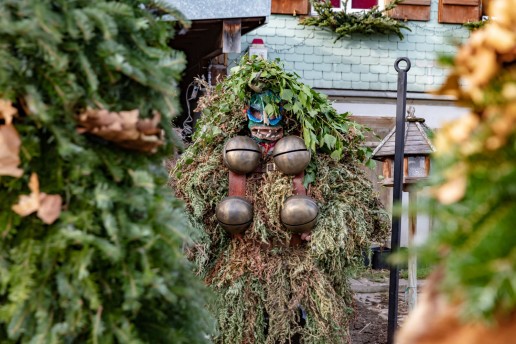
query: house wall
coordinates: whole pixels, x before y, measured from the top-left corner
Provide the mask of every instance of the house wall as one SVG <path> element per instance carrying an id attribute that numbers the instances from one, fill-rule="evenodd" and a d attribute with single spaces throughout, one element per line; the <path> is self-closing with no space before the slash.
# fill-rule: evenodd
<path id="1" fill-rule="evenodd" d="M 351 112 L 355 117 L 366 124 L 391 117 L 393 124 L 396 113 L 397 73 L 394 68 L 394 62 L 399 57 L 409 57 L 412 65 L 407 78 L 407 106 L 415 106 L 417 116 L 424 117 L 431 128 L 437 130 L 447 121 L 458 117 L 465 113 L 466 109 L 457 107 L 451 98 L 433 96 L 425 93 L 440 86 L 445 79 L 446 70 L 438 66 L 436 60 L 439 54 L 454 55 L 457 44 L 466 40 L 469 36 L 469 31 L 461 25 L 438 23 L 438 0 L 432 0 L 430 22 L 407 21 L 406 25 L 413 31 L 402 30 L 405 37 L 402 41 L 396 36 L 370 36 L 358 35 L 335 42 L 335 34 L 320 28 L 299 25 L 299 18 L 291 15 L 270 15 L 268 24 L 242 37 L 242 53 L 229 55 L 230 66 L 236 64 L 254 38 L 262 38 L 268 50 L 268 59 L 280 58 L 286 70 L 297 73 L 303 82 L 330 96 L 335 108 L 340 112 Z M 392 208 L 392 189 L 381 186 L 377 177 L 381 172 L 381 165 L 376 170 L 368 171 L 370 178 L 375 185 L 387 209 Z M 421 214 L 418 218 L 418 231 L 416 242 L 421 243 L 428 237 L 432 220 Z M 404 215 L 402 222 L 401 245 L 408 246 L 408 218 Z M 403 205 L 408 206 L 408 193 L 403 192 Z M 387 132 L 392 128 L 383 128 L 382 132 Z M 384 137 L 380 136 L 378 143 Z"/>
<path id="2" fill-rule="evenodd" d="M 396 91 L 397 83 L 397 75 L 393 65 L 397 57 L 407 57 L 411 60 L 412 66 L 408 74 L 408 92 L 425 92 L 441 84 L 446 71 L 437 65 L 436 60 L 437 55 L 443 53 L 453 54 L 456 50 L 455 42 L 460 42 L 469 37 L 469 31 L 461 25 L 451 24 L 438 24 L 437 19 L 438 0 L 432 0 L 430 22 L 409 21 L 405 24 L 413 31 L 401 30 L 406 37 L 401 41 L 396 35 L 384 36 L 370 36 L 358 35 L 334 42 L 336 35 L 320 28 L 300 25 L 299 18 L 291 15 L 271 15 L 267 24 L 245 36 L 242 41 L 242 51 L 244 52 L 253 39 L 258 37 L 263 39 L 269 51 L 268 59 L 280 58 L 286 70 L 296 72 L 304 82 L 316 88 L 360 90 Z M 240 55 L 232 55 L 229 60 L 238 61 Z"/>

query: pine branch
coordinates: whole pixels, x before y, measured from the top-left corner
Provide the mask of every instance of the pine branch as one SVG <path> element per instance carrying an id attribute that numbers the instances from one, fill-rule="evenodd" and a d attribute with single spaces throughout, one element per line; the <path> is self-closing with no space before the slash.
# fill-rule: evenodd
<path id="1" fill-rule="evenodd" d="M 395 0 L 388 4 L 385 9 L 380 11 L 377 6 L 367 11 L 347 13 L 347 0 L 343 2 L 343 11 L 334 11 L 330 1 L 317 1 L 311 0 L 312 5 L 317 13 L 317 17 L 308 17 L 299 22 L 303 25 L 315 26 L 329 29 L 337 34 L 336 41 L 345 37 L 350 37 L 354 34 L 375 35 L 387 35 L 396 34 L 401 41 L 404 37 L 401 31 L 403 29 L 411 31 L 407 26 L 396 20 L 385 15 L 386 12 L 396 7 L 396 6 L 404 0 Z"/>

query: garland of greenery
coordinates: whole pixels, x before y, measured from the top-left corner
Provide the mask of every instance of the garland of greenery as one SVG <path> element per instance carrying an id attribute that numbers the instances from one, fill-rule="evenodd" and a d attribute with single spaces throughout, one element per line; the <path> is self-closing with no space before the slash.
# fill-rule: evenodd
<path id="1" fill-rule="evenodd" d="M 482 20 L 478 21 L 474 21 L 465 23 L 462 25 L 467 28 L 469 31 L 473 31 L 478 29 L 484 27 L 488 20 Z"/>
<path id="2" fill-rule="evenodd" d="M 347 280 L 351 270 L 362 263 L 361 250 L 367 250 L 370 242 L 383 240 L 388 230 L 388 218 L 360 166 L 366 152 L 360 146 L 363 141 L 361 127 L 351 121 L 346 114 L 338 115 L 327 98 L 300 82 L 295 74 L 285 72 L 277 62 L 244 56 L 239 65 L 231 70 L 231 75 L 200 100 L 199 108 L 203 113 L 191 144 L 181 157 L 172 173 L 174 177 L 172 183 L 179 197 L 185 200 L 195 234 L 195 244 L 188 249 L 191 260 L 195 263 L 198 272 L 213 291 L 216 298 L 208 305 L 218 321 L 219 335 L 213 340 L 217 343 L 284 343 L 300 336 L 304 343 L 349 343 L 348 324 L 352 311 L 351 294 Z M 279 101 L 270 96 L 269 111 L 278 111 L 279 105 L 283 108 L 284 128 L 286 134 L 301 135 L 314 154 L 308 172 L 309 192 L 319 205 L 320 215 L 310 243 L 297 247 L 288 247 L 291 235 L 279 222 L 279 214 L 284 200 L 292 194 L 292 177 L 278 172 L 269 172 L 258 178 L 250 178 L 247 184 L 246 197 L 252 201 L 255 211 L 253 224 L 246 231 L 242 239 L 232 239 L 216 222 L 215 208 L 222 198 L 228 195 L 228 170 L 222 159 L 222 147 L 230 137 L 249 134 L 245 110 L 252 93 L 270 90 L 281 96 Z M 303 313 L 306 323 L 300 321 Z"/>
<path id="3" fill-rule="evenodd" d="M 401 22 L 385 15 L 386 12 L 395 8 L 395 7 L 404 0 L 395 0 L 389 3 L 383 10 L 379 10 L 378 5 L 367 11 L 347 13 L 347 0 L 343 2 L 343 11 L 334 11 L 329 0 L 321 1 L 310 0 L 317 16 L 312 17 L 308 17 L 299 21 L 303 25 L 307 25 L 327 28 L 337 34 L 335 41 L 357 34 L 370 35 L 387 35 L 396 34 L 401 41 L 404 37 L 400 29 L 412 30 Z"/>
<path id="4" fill-rule="evenodd" d="M 170 13 L 170 9 L 155 1 L 135 0 L 112 1 L 66 0 L 7 0 L 0 3 L 0 164 L 0 343 L 204 343 L 209 329 L 202 284 L 192 274 L 190 265 L 183 256 L 182 247 L 189 230 L 182 205 L 166 187 L 167 176 L 162 163 L 173 147 L 170 120 L 177 111 L 177 83 L 185 64 L 183 57 L 167 47 L 172 34 L 171 24 L 155 15 Z M 128 119 L 136 136 L 146 130 L 146 118 L 162 118 L 157 131 L 166 130 L 164 145 L 153 155 L 124 149 L 94 133 L 81 135 L 77 130 L 77 115 L 88 108 L 96 109 L 111 119 Z M 111 129 L 123 135 L 125 128 L 116 124 Z M 6 147 L 11 150 L 11 160 L 3 159 Z M 21 141 L 21 147 L 10 146 L 17 139 Z M 98 122 L 97 132 L 107 129 Z M 12 140 L 3 140 L 8 132 Z"/>

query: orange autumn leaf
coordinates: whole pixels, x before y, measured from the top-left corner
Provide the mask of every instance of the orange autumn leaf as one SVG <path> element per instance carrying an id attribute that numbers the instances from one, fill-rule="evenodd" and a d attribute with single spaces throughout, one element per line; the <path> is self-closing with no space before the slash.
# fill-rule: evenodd
<path id="1" fill-rule="evenodd" d="M 20 163 L 19 153 L 21 142 L 20 138 L 18 133 L 13 125 L 9 124 L 0 126 L 0 175 L 4 175 L 16 177 L 20 177 L 24 171 L 17 167 Z"/>
<path id="2" fill-rule="evenodd" d="M 51 224 L 59 217 L 61 210 L 62 199 L 60 195 L 49 195 L 45 193 L 40 193 L 38 177 L 36 173 L 32 173 L 29 184 L 29 188 L 32 192 L 28 195 L 21 195 L 17 204 L 12 206 L 13 211 L 22 217 L 27 216 L 37 211 L 37 215 L 45 224 Z"/>

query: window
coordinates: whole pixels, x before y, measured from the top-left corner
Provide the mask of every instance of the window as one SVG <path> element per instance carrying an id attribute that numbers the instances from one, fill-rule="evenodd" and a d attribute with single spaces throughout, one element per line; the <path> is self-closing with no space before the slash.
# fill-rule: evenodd
<path id="1" fill-rule="evenodd" d="M 374 6 L 379 6 L 380 9 L 384 8 L 384 0 L 349 0 L 347 4 L 347 11 L 349 12 L 353 12 L 366 10 L 370 9 Z M 332 6 L 336 9 L 342 9 L 343 3 L 343 1 L 339 0 L 331 0 L 331 2 Z"/>

